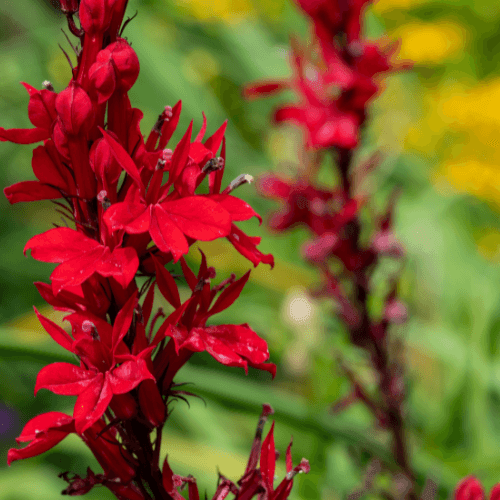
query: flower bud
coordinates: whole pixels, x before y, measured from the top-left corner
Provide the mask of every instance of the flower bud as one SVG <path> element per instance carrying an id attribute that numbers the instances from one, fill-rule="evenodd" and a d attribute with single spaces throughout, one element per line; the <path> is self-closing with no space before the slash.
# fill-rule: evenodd
<path id="1" fill-rule="evenodd" d="M 92 127 L 93 123 L 94 115 L 92 103 L 86 92 L 75 82 L 71 82 L 70 85 L 57 96 L 55 104 L 59 119 L 63 129 L 68 135 L 75 136 L 81 133 L 85 133 Z"/>
<path id="2" fill-rule="evenodd" d="M 123 420 L 127 420 L 132 418 L 136 416 L 137 412 L 137 403 L 130 393 L 126 393 L 124 394 L 115 394 L 112 399 L 110 403 L 110 408 L 114 413 L 116 417 Z"/>
<path id="3" fill-rule="evenodd" d="M 108 27 L 110 23 L 114 7 L 116 0 L 81 0 L 79 11 L 79 16 L 82 29 L 88 34 L 94 34 L 98 32 L 104 32 Z"/>
<path id="4" fill-rule="evenodd" d="M 472 476 L 468 476 L 460 481 L 456 488 L 454 495 L 454 500 L 484 500 L 485 497 L 483 488 L 481 484 L 476 477 Z"/>
<path id="5" fill-rule="evenodd" d="M 139 72 L 139 61 L 135 52 L 124 39 L 120 39 L 116 42 L 111 44 L 105 49 L 100 51 L 97 56 L 96 61 L 91 67 L 89 71 L 90 80 L 98 96 L 99 105 L 109 99 L 115 90 L 119 89 L 123 91 L 128 91 L 133 85 L 137 79 Z"/>
<path id="6" fill-rule="evenodd" d="M 143 381 L 139 386 L 138 390 L 140 407 L 143 414 L 146 419 L 151 425 L 153 427 L 158 427 L 164 423 L 166 415 L 165 408 L 165 404 L 157 387 L 155 382 L 150 379 Z"/>

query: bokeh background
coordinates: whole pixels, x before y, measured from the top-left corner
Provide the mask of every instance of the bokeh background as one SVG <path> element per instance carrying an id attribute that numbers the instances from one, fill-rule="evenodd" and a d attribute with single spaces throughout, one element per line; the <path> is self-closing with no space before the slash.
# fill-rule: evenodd
<path id="1" fill-rule="evenodd" d="M 447 499 L 459 478 L 474 472 L 489 488 L 500 479 L 500 251 L 500 144 L 500 4 L 492 0 L 378 0 L 366 13 L 367 34 L 400 40 L 400 58 L 414 60 L 415 69 L 383 79 L 383 91 L 371 107 L 370 127 L 364 133 L 360 158 L 379 148 L 384 159 L 371 183 L 380 202 L 395 185 L 404 188 L 397 208 L 396 229 L 408 252 L 399 290 L 410 309 L 410 321 L 393 333 L 405 340 L 409 379 L 407 414 L 414 465 L 421 484 L 429 474 L 440 484 L 439 497 Z M 276 444 L 283 454 L 292 434 L 294 463 L 307 456 L 312 472 L 298 477 L 291 499 L 340 499 L 359 486 L 371 454 L 387 457 L 387 435 L 373 428 L 371 417 L 359 404 L 334 417 L 328 410 L 332 402 L 344 396 L 350 388 L 333 361 L 334 351 L 340 351 L 369 385 L 373 383 L 364 355 L 351 348 L 329 304 L 312 302 L 305 290 L 317 281 L 316 273 L 297 258 L 306 233 L 298 228 L 283 236 L 271 235 L 253 220 L 241 225 L 251 234 L 263 236 L 261 250 L 275 254 L 275 270 L 260 265 L 237 302 L 213 321 L 248 323 L 268 341 L 272 360 L 279 365 L 275 381 L 253 370 L 246 377 L 242 370 L 220 366 L 207 355 L 195 355 L 177 379 L 195 384 L 191 389 L 206 400 L 191 399 L 191 407 L 178 402 L 165 429 L 164 450 L 175 473 L 197 476 L 201 492 L 214 493 L 218 470 L 235 481 L 243 473 L 262 402 L 268 402 L 276 409 Z M 184 101 L 177 140 L 193 118 L 198 129 L 205 111 L 210 134 L 228 117 L 226 183 L 243 172 L 256 176 L 268 169 L 290 174 L 298 162 L 296 129 L 269 125 L 269 113 L 280 97 L 248 103 L 241 98 L 241 86 L 259 78 L 288 76 L 288 37 L 292 32 L 306 38 L 309 26 L 291 0 L 131 0 L 128 14 L 139 13 L 124 32 L 141 60 L 141 74 L 131 93 L 132 104 L 144 110 L 143 131 L 146 135 L 165 105 Z M 71 413 L 74 400 L 43 391 L 32 397 L 36 374 L 45 363 L 67 359 L 61 349 L 49 342 L 30 308 L 35 304 L 51 317 L 61 318 L 44 307 L 32 281 L 47 281 L 51 267 L 21 255 L 26 239 L 49 228 L 58 217 L 49 201 L 11 206 L 0 196 L 0 500 L 57 499 L 65 484 L 56 474 L 68 470 L 83 475 L 89 462 L 97 472 L 100 468 L 77 437 L 71 436 L 45 455 L 6 466 L 6 453 L 27 420 L 49 409 Z M 70 79 L 69 66 L 58 44 L 69 50 L 62 31 L 66 24 L 49 0 L 18 0 L 0 5 L 0 122 L 3 127 L 28 127 L 27 96 L 19 81 L 38 86 L 48 78 L 60 92 Z M 1 143 L 0 148 L 0 186 L 31 178 L 31 147 Z M 233 272 L 242 275 L 251 265 L 229 245 L 220 242 L 201 245 L 221 280 Z M 265 216 L 277 206 L 256 196 L 254 186 L 243 186 L 238 194 Z M 374 290 L 381 290 L 391 263 L 376 276 Z M 87 495 L 92 499 L 113 498 L 106 489 L 96 489 Z M 377 489 L 390 488 L 387 475 L 377 479 Z M 374 315 L 381 309 L 377 291 L 371 303 Z M 282 458 L 276 475 L 282 478 L 285 470 Z M 192 264 L 199 260 L 196 249 L 189 254 Z"/>

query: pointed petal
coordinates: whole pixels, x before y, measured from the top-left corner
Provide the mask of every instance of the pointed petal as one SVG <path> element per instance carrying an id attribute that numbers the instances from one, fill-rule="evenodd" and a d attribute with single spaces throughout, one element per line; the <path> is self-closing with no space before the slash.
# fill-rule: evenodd
<path id="1" fill-rule="evenodd" d="M 250 237 L 233 224 L 232 225 L 231 232 L 227 238 L 233 245 L 239 253 L 252 262 L 255 268 L 260 262 L 271 265 L 272 269 L 274 266 L 274 258 L 272 254 L 264 254 L 257 249 L 257 246 L 260 242 L 260 238 L 256 237 Z"/>
<path id="2" fill-rule="evenodd" d="M 132 159 L 122 145 L 112 138 L 110 134 L 100 128 L 101 131 L 105 140 L 109 146 L 111 152 L 118 163 L 122 169 L 126 171 L 141 189 L 145 188 L 144 187 L 140 175 L 139 171 L 136 165 Z"/>
<path id="3" fill-rule="evenodd" d="M 159 290 L 167 301 L 175 308 L 180 307 L 181 303 L 179 294 L 177 286 L 174 279 L 168 270 L 166 270 L 164 266 L 160 265 L 160 264 L 156 258 L 152 257 L 155 266 L 156 274 L 156 278 Z"/>
<path id="4" fill-rule="evenodd" d="M 10 203 L 13 204 L 21 202 L 26 202 L 43 200 L 48 199 L 57 199 L 62 197 L 61 192 L 57 189 L 45 185 L 37 181 L 23 181 L 5 188 L 4 189 L 4 193 Z"/>
<path id="5" fill-rule="evenodd" d="M 244 276 L 230 285 L 222 292 L 213 306 L 207 313 L 209 315 L 213 315 L 227 308 L 238 298 L 250 275 L 250 271 L 248 271 Z"/>
<path id="6" fill-rule="evenodd" d="M 49 130 L 40 128 L 28 129 L 5 129 L 0 126 L 0 141 L 7 141 L 12 142 L 18 144 L 30 144 L 42 141 L 50 138 Z"/>
<path id="7" fill-rule="evenodd" d="M 37 377 L 35 388 L 35 395 L 41 389 L 47 389 L 59 395 L 76 395 L 80 394 L 91 385 L 95 382 L 96 373 L 84 369 L 78 366 L 63 362 L 59 362 L 48 365 L 42 368 Z"/>
<path id="8" fill-rule="evenodd" d="M 248 85 L 244 87 L 243 94 L 246 99 L 251 99 L 268 96 L 289 88 L 289 85 L 287 81 L 268 81 L 266 82 L 258 82 Z"/>
<path id="9" fill-rule="evenodd" d="M 128 331 L 132 322 L 134 311 L 137 304 L 137 290 L 135 290 L 133 294 L 118 313 L 116 316 L 113 326 L 112 335 L 112 346 L 115 350 L 117 346 L 122 340 Z"/>
<path id="10" fill-rule="evenodd" d="M 171 138 L 178 124 L 182 106 L 182 102 L 183 101 L 179 100 L 172 109 L 172 116 L 169 120 L 165 120 L 163 124 L 160 137 L 158 146 L 157 151 L 164 149 Z"/>
<path id="11" fill-rule="evenodd" d="M 73 353 L 72 343 L 73 345 L 73 340 L 68 334 L 68 333 L 56 324 L 47 318 L 41 315 L 35 307 L 34 308 L 35 312 L 40 322 L 49 335 L 61 346 L 67 350 Z"/>
<path id="12" fill-rule="evenodd" d="M 21 434 L 16 440 L 18 442 L 32 441 L 29 445 L 21 449 L 9 449 L 7 457 L 7 462 L 9 466 L 13 461 L 36 456 L 48 451 L 66 437 L 70 433 L 74 432 L 74 425 L 72 417 L 60 412 L 49 412 L 37 416 L 27 422 Z"/>
<path id="13" fill-rule="evenodd" d="M 169 175 L 168 183 L 171 184 L 175 181 L 182 171 L 187 163 L 191 141 L 191 137 L 193 122 L 191 121 L 189 126 L 186 132 L 178 144 L 173 153 Z"/>
<path id="14" fill-rule="evenodd" d="M 275 470 L 276 453 L 274 439 L 274 428 L 275 422 L 273 421 L 271 428 L 267 436 L 263 442 L 262 445 L 260 460 L 260 468 L 268 494 L 270 499 L 274 490 L 273 486 Z"/>
<path id="15" fill-rule="evenodd" d="M 227 126 L 228 120 L 225 120 L 216 132 L 210 137 L 205 141 L 204 145 L 207 149 L 211 150 L 213 155 L 215 156 L 222 142 Z"/>

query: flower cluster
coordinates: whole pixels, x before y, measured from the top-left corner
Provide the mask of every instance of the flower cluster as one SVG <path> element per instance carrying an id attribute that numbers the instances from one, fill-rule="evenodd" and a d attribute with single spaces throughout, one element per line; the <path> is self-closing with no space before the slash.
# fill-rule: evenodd
<path id="1" fill-rule="evenodd" d="M 140 130 L 142 111 L 132 107 L 128 95 L 139 74 L 139 59 L 127 40 L 121 37 L 126 0 L 60 0 L 70 30 L 79 40 L 71 81 L 65 89 L 57 93 L 48 81 L 41 90 L 23 83 L 29 95 L 28 115 L 33 129 L 0 129 L 0 140 L 23 144 L 43 143 L 33 150 L 32 167 L 37 180 L 22 181 L 3 190 L 11 203 L 51 199 L 70 223 L 32 237 L 24 248 L 37 260 L 58 264 L 50 276 L 50 284 L 35 283 L 43 299 L 56 310 L 65 311 L 71 334 L 34 309 L 43 328 L 59 345 L 77 357 L 79 364 L 60 362 L 44 367 L 37 376 L 35 393 L 44 388 L 60 395 L 77 396 L 72 416 L 52 411 L 29 420 L 17 441 L 29 443 L 26 447 L 8 451 L 8 463 L 46 452 L 72 432 L 80 436 L 104 469 L 101 475 L 88 469 L 86 477 L 61 475 L 70 484 L 64 493 L 79 496 L 99 484 L 108 487 L 119 499 L 181 498 L 177 488 L 188 483 L 190 500 L 199 499 L 194 479 L 174 475 L 166 460 L 160 468 L 160 442 L 170 399 L 187 394 L 174 384 L 175 375 L 194 353 L 206 351 L 223 365 L 266 370 L 275 376 L 275 366 L 268 362 L 268 345 L 247 324 L 207 326 L 208 318 L 230 306 L 237 299 L 250 274 L 237 279 L 234 275 L 216 286 L 210 284 L 217 272 L 207 264 L 204 254 L 197 274 L 190 268 L 183 257 L 195 242 L 226 238 L 255 266 L 262 262 L 273 265 L 273 257 L 258 251 L 259 238 L 246 235 L 235 223 L 259 216 L 248 204 L 232 195 L 233 190 L 252 179 L 245 174 L 221 188 L 226 158 L 225 123 L 206 139 L 207 120 L 193 140 L 191 123 L 178 144 L 167 148 L 180 119 L 181 102 L 163 109 L 146 140 Z M 293 469 L 289 447 L 287 454 L 287 478 L 273 490 L 275 453 L 272 428 L 260 453 L 260 436 L 254 445 L 246 472 L 238 487 L 224 477 L 214 498 L 221 499 L 232 493 L 239 498 L 259 497 L 280 500 L 287 499 L 295 473 L 308 470 L 307 460 Z M 182 302 L 175 277 L 164 265 L 179 262 L 191 294 Z M 155 288 L 173 308 L 168 317 L 160 310 L 153 312 Z M 199 188 L 206 177 L 208 189 L 201 193 Z M 258 435 L 270 410 L 266 407 Z"/>
<path id="2" fill-rule="evenodd" d="M 384 211 L 374 216 L 372 211 L 365 209 L 371 200 L 371 192 L 362 193 L 363 182 L 381 159 L 377 152 L 367 161 L 359 161 L 355 155 L 367 116 L 367 107 L 380 89 L 379 77 L 388 71 L 408 67 L 408 63 L 393 63 L 395 48 L 382 41 L 369 41 L 364 37 L 361 22 L 364 8 L 369 0 L 297 0 L 298 5 L 312 20 L 312 42 L 304 46 L 292 39 L 289 57 L 294 76 L 281 80 L 266 80 L 248 85 L 244 91 L 247 98 L 271 95 L 286 90 L 292 90 L 297 97 L 296 102 L 278 107 L 273 113 L 274 123 L 289 122 L 300 127 L 304 138 L 301 147 L 303 162 L 294 178 L 269 173 L 259 178 L 258 187 L 262 195 L 280 202 L 282 207 L 271 216 L 269 225 L 272 230 L 282 232 L 299 225 L 307 227 L 312 237 L 302 246 L 302 256 L 321 273 L 324 282 L 314 292 L 315 296 L 332 300 L 353 344 L 366 350 L 378 382 L 378 394 L 374 395 L 363 386 L 352 369 L 339 363 L 352 384 L 352 393 L 332 407 L 335 413 L 356 401 L 364 403 L 373 414 L 379 427 L 390 430 L 393 438 L 393 459 L 407 479 L 410 498 L 415 498 L 415 479 L 407 452 L 403 418 L 404 389 L 403 368 L 396 344 L 389 335 L 391 325 L 405 322 L 407 308 L 397 297 L 397 273 L 390 277 L 382 315 L 378 318 L 370 312 L 368 302 L 374 270 L 383 257 L 401 260 L 404 250 L 393 234 L 392 224 L 396 195 L 389 201 Z M 338 184 L 327 187 L 318 180 L 320 169 L 330 167 L 326 154 L 330 154 Z M 369 215 L 370 223 L 361 217 L 364 210 Z"/>

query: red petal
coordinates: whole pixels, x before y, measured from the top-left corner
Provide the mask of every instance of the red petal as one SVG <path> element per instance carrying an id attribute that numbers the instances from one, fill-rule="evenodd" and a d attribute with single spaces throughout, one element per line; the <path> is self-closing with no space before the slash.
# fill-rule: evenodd
<path id="1" fill-rule="evenodd" d="M 61 346 L 67 350 L 73 352 L 72 346 L 73 342 L 72 338 L 68 334 L 68 333 L 56 324 L 47 318 L 41 315 L 35 307 L 34 308 L 35 312 L 40 322 L 49 335 Z"/>
<path id="2" fill-rule="evenodd" d="M 172 184 L 179 175 L 184 168 L 187 162 L 190 148 L 191 140 L 191 136 L 193 123 L 192 120 L 186 132 L 178 144 L 173 153 L 169 175 L 169 184 Z"/>
<path id="3" fill-rule="evenodd" d="M 41 454 L 53 447 L 66 437 L 69 433 L 74 432 L 73 418 L 63 413 L 57 412 L 50 412 L 37 416 L 30 420 L 25 426 L 21 434 L 16 440 L 19 442 L 32 441 L 29 445 L 22 449 L 15 449 L 13 448 L 8 451 L 7 462 L 9 466 L 13 461 L 36 456 Z"/>
<path id="4" fill-rule="evenodd" d="M 243 92 L 245 99 L 251 99 L 269 95 L 277 93 L 290 87 L 286 81 L 281 82 L 277 81 L 270 81 L 268 82 L 264 82 L 256 83 L 245 86 Z"/>
<path id="5" fill-rule="evenodd" d="M 196 286 L 198 282 L 198 280 L 196 276 L 193 272 L 188 266 L 184 258 L 182 256 L 181 261 L 181 265 L 183 272 L 185 278 L 187 283 L 191 290 L 192 292 Z"/>
<path id="6" fill-rule="evenodd" d="M 213 306 L 207 313 L 209 315 L 213 315 L 229 307 L 239 296 L 250 275 L 250 270 L 244 276 L 230 285 L 222 292 Z"/>
<path id="7" fill-rule="evenodd" d="M 276 456 L 274 438 L 274 420 L 267 436 L 263 442 L 262 445 L 260 460 L 260 468 L 268 494 L 270 499 L 274 490 L 273 486 L 275 471 L 275 466 Z"/>
<path id="8" fill-rule="evenodd" d="M 32 168 L 35 175 L 39 181 L 45 184 L 67 190 L 68 188 L 66 179 L 63 177 L 49 154 L 49 148 L 44 146 L 39 146 L 33 150 L 32 163 Z"/>
<path id="9" fill-rule="evenodd" d="M 169 120 L 165 120 L 163 124 L 159 141 L 159 144 L 157 148 L 157 151 L 164 149 L 172 136 L 178 124 L 182 106 L 182 101 L 178 101 L 172 109 L 172 116 Z"/>
<path id="10" fill-rule="evenodd" d="M 125 149 L 118 142 L 113 139 L 109 133 L 100 128 L 104 138 L 109 146 L 112 154 L 123 170 L 125 170 L 131 177 L 142 190 L 143 186 L 139 171 L 136 165 Z"/>
<path id="11" fill-rule="evenodd" d="M 256 183 L 256 190 L 263 196 L 278 200 L 286 201 L 290 198 L 292 191 L 292 187 L 289 181 L 286 180 L 272 174 L 265 174 L 258 179 Z"/>
<path id="12" fill-rule="evenodd" d="M 204 145 L 207 149 L 211 150 L 212 154 L 215 156 L 219 148 L 224 137 L 228 121 L 226 119 L 216 132 L 210 137 L 205 141 Z"/>
<path id="13" fill-rule="evenodd" d="M 135 291 L 116 316 L 113 326 L 112 335 L 112 345 L 114 350 L 121 341 L 124 337 L 128 331 L 132 322 L 134 311 L 137 304 L 137 289 Z"/>
<path id="14" fill-rule="evenodd" d="M 40 128 L 28 129 L 5 129 L 0 126 L 0 141 L 7 141 L 12 142 L 18 144 L 30 144 L 42 141 L 50 138 L 49 130 Z"/>
<path id="15" fill-rule="evenodd" d="M 139 265 L 139 260 L 135 249 L 131 247 L 119 248 L 120 247 L 113 249 L 113 252 L 97 261 L 95 268 L 96 272 L 101 275 L 107 277 L 113 276 L 123 288 L 126 288 L 134 278 Z"/>
<path id="16" fill-rule="evenodd" d="M 54 412 L 49 412 L 36 416 L 27 422 L 20 435 L 16 440 L 18 443 L 31 441 L 42 433 L 45 433 L 53 429 L 64 430 L 70 431 L 74 418 L 64 413 L 52 411 Z"/>
<path id="17" fill-rule="evenodd" d="M 140 384 L 144 380 L 148 379 L 155 380 L 153 376 L 147 368 L 146 362 L 142 359 L 138 359 L 135 361 L 126 361 L 112 371 L 107 373 L 107 377 L 109 381 L 113 394 L 123 394 L 129 392 Z"/>
<path id="18" fill-rule="evenodd" d="M 242 200 L 230 195 L 214 194 L 207 197 L 221 205 L 230 214 L 232 221 L 238 221 L 247 220 L 253 217 L 257 217 L 260 223 L 262 223 L 262 218 L 255 212 L 251 206 Z"/>
<path id="19" fill-rule="evenodd" d="M 168 213 L 163 209 L 162 205 L 151 205 L 151 221 L 149 230 L 152 238 L 155 243 L 162 252 L 171 252 L 175 263 L 183 255 L 189 251 L 188 243 L 182 232 L 170 217 Z"/>
<path id="20" fill-rule="evenodd" d="M 231 230 L 231 234 L 226 238 L 231 242 L 238 252 L 251 261 L 255 267 L 261 262 L 266 264 L 270 264 L 272 269 L 274 266 L 274 258 L 272 254 L 264 254 L 258 250 L 257 251 L 256 245 L 260 242 L 260 238 L 254 237 L 250 237 L 233 224 Z"/>
<path id="21" fill-rule="evenodd" d="M 28 249 L 33 250 L 31 254 L 34 259 L 46 262 L 64 262 L 95 251 L 98 248 L 103 247 L 98 242 L 87 237 L 78 231 L 68 228 L 55 228 L 35 236 L 28 241 L 24 249 L 24 255 Z"/>
<path id="22" fill-rule="evenodd" d="M 153 261 L 155 266 L 156 274 L 156 278 L 159 290 L 167 301 L 175 308 L 180 307 L 181 303 L 177 286 L 174 279 L 168 270 L 158 262 L 158 260 L 153 257 Z"/>
<path id="23" fill-rule="evenodd" d="M 80 255 L 59 265 L 51 274 L 53 292 L 57 295 L 62 289 L 74 286 L 79 285 L 88 279 L 97 269 L 101 262 L 101 259 L 105 259 L 109 252 L 107 247 L 100 246 L 88 252 Z"/>
<path id="24" fill-rule="evenodd" d="M 49 199 L 57 199 L 62 197 L 61 192 L 57 189 L 45 185 L 37 181 L 24 181 L 15 184 L 8 187 L 4 188 L 4 193 L 10 203 L 13 204 L 21 202 L 28 202 Z"/>
<path id="25" fill-rule="evenodd" d="M 28 108 L 28 115 L 31 122 L 35 127 L 50 130 L 53 122 L 57 118 L 55 105 L 57 94 L 46 89 L 43 89 L 31 95 L 30 98 Z"/>
<path id="26" fill-rule="evenodd" d="M 40 389 L 44 388 L 61 395 L 76 395 L 80 394 L 91 385 L 96 377 L 96 373 L 84 369 L 72 364 L 63 362 L 53 363 L 43 368 L 38 374 L 35 387 L 35 395 Z"/>
<path id="27" fill-rule="evenodd" d="M 81 393 L 77 398 L 74 409 L 75 427 L 76 431 L 81 434 L 99 420 L 107 408 L 111 400 L 113 395 L 108 379 L 100 372 L 95 378 L 95 382 L 89 386 L 87 390 Z"/>
<path id="28" fill-rule="evenodd" d="M 299 108 L 292 106 L 285 106 L 275 111 L 274 116 L 274 120 L 277 122 L 287 121 L 291 121 L 296 123 L 301 124 L 305 122 L 305 118 L 303 110 Z"/>
<path id="29" fill-rule="evenodd" d="M 173 201 L 168 201 L 161 204 L 161 206 L 180 229 L 183 233 L 192 238 L 204 241 L 210 241 L 220 237 L 227 236 L 231 229 L 231 218 L 228 212 L 221 206 L 217 203 L 203 196 L 192 196 Z"/>
<path id="30" fill-rule="evenodd" d="M 119 229 L 125 228 L 126 232 L 133 234 L 142 233 L 148 231 L 150 222 L 150 209 L 144 204 L 131 203 L 125 202 L 121 202 L 112 205 L 104 214 L 104 220 L 108 227 L 113 231 Z"/>

